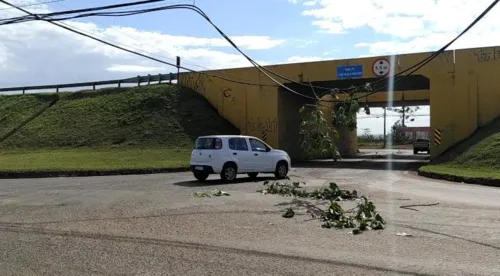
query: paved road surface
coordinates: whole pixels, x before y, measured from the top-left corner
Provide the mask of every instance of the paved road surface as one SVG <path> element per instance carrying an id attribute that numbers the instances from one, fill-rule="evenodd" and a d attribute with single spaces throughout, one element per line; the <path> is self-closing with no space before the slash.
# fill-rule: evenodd
<path id="1" fill-rule="evenodd" d="M 299 168 L 291 174 L 293 178 L 307 181 L 309 186 L 321 186 L 326 181 L 336 181 L 342 188 L 356 189 L 371 198 L 388 222 L 388 228 L 382 231 L 371 231 L 354 236 L 343 230 L 322 229 L 319 221 L 310 219 L 298 202 L 278 196 L 257 194 L 264 180 L 224 185 L 215 179 L 203 186 L 193 181 L 190 173 L 79 178 L 0 180 L 0 275 L 463 275 L 500 275 L 500 189 L 422 179 L 405 170 L 405 166 L 394 165 L 394 171 L 381 170 L 386 164 L 376 162 L 357 170 L 346 168 Z M 232 195 L 227 197 L 196 198 L 189 196 L 196 191 L 205 191 L 220 187 Z M 291 206 L 297 209 L 297 215 L 291 219 L 281 218 L 282 210 Z M 401 209 L 400 205 L 440 203 L 436 206 Z M 411 233 L 412 237 L 397 237 L 398 232 Z"/>

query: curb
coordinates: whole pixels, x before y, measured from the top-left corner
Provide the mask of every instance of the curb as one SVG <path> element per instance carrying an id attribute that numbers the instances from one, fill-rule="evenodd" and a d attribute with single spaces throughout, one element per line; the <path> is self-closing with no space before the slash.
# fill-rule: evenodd
<path id="1" fill-rule="evenodd" d="M 465 177 L 447 174 L 443 174 L 431 172 L 426 172 L 419 170 L 418 171 L 418 175 L 430 178 L 449 181 L 456 182 L 458 182 L 470 184 L 475 184 L 487 186 L 500 187 L 500 179 L 485 178 Z"/>
<path id="2" fill-rule="evenodd" d="M 92 170 L 70 171 L 12 171 L 8 172 L 4 171 L 0 171 L 0 179 L 8 179 L 31 178 L 46 178 L 69 177 L 82 177 L 101 176 L 124 175 L 132 175 L 151 174 L 166 173 L 185 172 L 190 171 L 190 167 L 181 167 L 179 168 L 169 168 L 147 169 L 134 169 L 112 170 Z"/>

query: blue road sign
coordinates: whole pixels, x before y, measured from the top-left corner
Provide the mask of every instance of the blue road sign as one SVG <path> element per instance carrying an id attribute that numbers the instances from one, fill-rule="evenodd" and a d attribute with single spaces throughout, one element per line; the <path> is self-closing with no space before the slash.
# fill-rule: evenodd
<path id="1" fill-rule="evenodd" d="M 362 78 L 363 76 L 363 69 L 362 65 L 356 65 L 352 66 L 338 66 L 337 69 L 337 78 L 338 80 L 343 79 Z"/>

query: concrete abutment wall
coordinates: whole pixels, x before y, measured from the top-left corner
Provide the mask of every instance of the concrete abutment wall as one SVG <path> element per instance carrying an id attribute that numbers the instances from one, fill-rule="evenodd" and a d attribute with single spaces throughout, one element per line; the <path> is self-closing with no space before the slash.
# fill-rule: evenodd
<path id="1" fill-rule="evenodd" d="M 453 145 L 470 136 L 477 128 L 490 122 L 500 114 L 500 78 L 495 77 L 500 70 L 500 47 L 485 47 L 444 52 L 424 67 L 414 73 L 425 76 L 430 79 L 430 90 L 404 91 L 394 91 L 394 101 L 430 101 L 431 108 L 431 130 L 441 130 L 442 136 L 441 144 L 435 145 L 431 134 L 431 158 L 434 158 Z M 196 73 L 182 73 L 179 80 L 182 85 L 189 87 L 200 93 L 227 119 L 240 129 L 241 133 L 260 137 L 272 146 L 291 151 L 291 156 L 302 156 L 297 136 L 300 125 L 300 115 L 297 110 L 308 101 L 301 97 L 277 88 L 273 82 L 254 67 L 232 69 L 207 71 L 207 73 L 238 81 L 253 83 L 258 85 L 239 84 Z M 372 78 L 377 77 L 372 70 L 374 63 L 381 59 L 391 60 L 388 56 L 302 63 L 268 66 L 267 68 L 295 81 L 306 80 L 313 81 L 338 80 L 338 70 L 355 66 L 362 69 L 358 78 Z M 433 53 L 419 53 L 394 56 L 395 73 L 410 67 L 424 59 Z M 354 152 L 356 131 L 342 137 L 344 152 Z M 388 92 L 379 92 L 367 97 L 366 101 L 375 105 L 387 102 Z"/>

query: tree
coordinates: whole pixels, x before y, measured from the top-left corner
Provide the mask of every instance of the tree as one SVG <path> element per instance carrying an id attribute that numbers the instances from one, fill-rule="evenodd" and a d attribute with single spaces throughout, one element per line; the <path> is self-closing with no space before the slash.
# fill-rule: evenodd
<path id="1" fill-rule="evenodd" d="M 395 122 L 391 129 L 391 135 L 392 143 L 395 144 L 400 144 L 398 145 L 404 144 L 404 143 L 406 140 L 405 131 L 404 133 L 403 128 L 402 121 L 399 120 Z"/>
<path id="2" fill-rule="evenodd" d="M 400 118 L 399 119 L 396 123 L 401 124 L 399 125 L 405 126 L 405 122 L 409 120 L 411 122 L 415 121 L 415 113 L 421 108 L 418 106 L 413 106 L 415 107 L 407 106 L 406 107 L 398 108 L 388 108 L 386 109 L 398 113 Z"/>
<path id="3" fill-rule="evenodd" d="M 388 108 L 388 110 L 399 113 L 399 118 L 391 128 L 391 138 L 393 144 L 404 144 L 406 141 L 406 136 L 403 130 L 405 126 L 405 122 L 409 120 L 411 122 L 415 121 L 415 113 L 421 108 L 417 106 L 412 107 L 408 106 L 407 107 L 395 108 Z"/>

